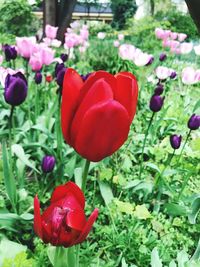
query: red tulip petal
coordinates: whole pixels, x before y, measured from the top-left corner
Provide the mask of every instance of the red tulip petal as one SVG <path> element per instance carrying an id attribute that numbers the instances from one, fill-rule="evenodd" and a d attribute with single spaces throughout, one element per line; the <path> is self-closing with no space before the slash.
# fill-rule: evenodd
<path id="1" fill-rule="evenodd" d="M 49 243 L 51 240 L 52 236 L 51 225 L 50 223 L 45 223 L 47 222 L 42 221 L 42 225 L 43 235 L 42 239 L 44 243 Z"/>
<path id="2" fill-rule="evenodd" d="M 111 74 L 105 71 L 100 70 L 100 71 L 95 72 L 91 74 L 85 82 L 81 90 L 80 89 L 80 93 L 78 101 L 78 106 L 80 105 L 83 99 L 87 93 L 96 81 L 103 78 L 110 86 L 112 88 L 116 87 L 117 85 L 115 77 Z"/>
<path id="3" fill-rule="evenodd" d="M 68 213 L 66 217 L 66 224 L 70 227 L 76 230 L 81 231 L 82 231 L 83 228 L 86 223 L 86 219 L 85 216 L 84 211 L 79 209 L 80 210 L 75 210 L 68 212 Z"/>
<path id="4" fill-rule="evenodd" d="M 76 110 L 77 102 L 80 90 L 83 85 L 83 83 L 82 79 L 78 73 L 74 70 L 70 68 L 69 67 L 66 71 L 64 78 L 62 96 L 61 112 L 62 130 L 64 138 L 69 145 L 70 143 L 70 128 L 71 122 L 73 118 L 75 110 Z"/>
<path id="5" fill-rule="evenodd" d="M 43 234 L 42 233 L 42 221 L 40 211 L 40 203 L 38 198 L 37 195 L 36 195 L 34 199 L 34 230 L 37 235 L 42 239 Z"/>
<path id="6" fill-rule="evenodd" d="M 71 141 L 73 145 L 74 145 L 80 124 L 87 110 L 97 103 L 101 101 L 105 101 L 111 99 L 113 99 L 113 93 L 112 89 L 108 83 L 106 82 L 104 78 L 100 78 L 102 79 L 99 79 L 88 89 L 87 93 L 80 104 L 80 105 L 77 110 L 72 123 L 71 130 Z"/>
<path id="7" fill-rule="evenodd" d="M 73 244 L 77 244 L 83 242 L 87 237 L 92 227 L 98 216 L 98 210 L 96 207 L 90 216 L 87 222 L 84 227 L 82 232 L 81 233 L 79 237 Z"/>
<path id="8" fill-rule="evenodd" d="M 51 203 L 54 203 L 60 200 L 65 199 L 68 195 L 69 197 L 73 196 L 78 202 L 82 209 L 83 208 L 84 210 L 85 204 L 85 198 L 83 193 L 81 189 L 74 183 L 70 181 L 65 184 L 66 185 L 61 185 L 55 188 L 55 189 L 52 194 L 51 199 Z"/>
<path id="9" fill-rule="evenodd" d="M 137 81 L 134 75 L 130 73 L 126 72 L 122 72 L 115 75 L 115 76 L 117 80 L 117 85 L 114 89 L 114 99 L 122 104 L 127 110 L 129 114 L 130 118 L 130 123 L 131 123 L 133 119 L 136 112 L 137 101 L 138 95 L 138 88 Z"/>
<path id="10" fill-rule="evenodd" d="M 75 148 L 77 152 L 88 160 L 96 162 L 112 154 L 123 145 L 126 140 L 127 139 L 130 125 L 129 122 L 129 116 L 126 109 L 119 103 L 114 100 L 109 100 L 105 102 L 100 102 L 95 105 L 88 110 L 82 120 L 76 140 L 75 144 Z"/>

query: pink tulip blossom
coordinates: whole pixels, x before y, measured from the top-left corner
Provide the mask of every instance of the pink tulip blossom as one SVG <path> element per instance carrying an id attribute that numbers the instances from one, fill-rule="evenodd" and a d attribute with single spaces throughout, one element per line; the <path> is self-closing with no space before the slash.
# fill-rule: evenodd
<path id="1" fill-rule="evenodd" d="M 42 58 L 40 53 L 38 52 L 36 53 L 35 53 L 32 55 L 31 56 L 29 61 L 29 65 L 30 65 L 33 71 L 37 71 L 41 70 L 42 66 Z"/>
<path id="2" fill-rule="evenodd" d="M 118 40 L 120 41 L 124 40 L 124 34 L 118 34 Z"/>
<path id="3" fill-rule="evenodd" d="M 170 34 L 170 38 L 173 40 L 177 39 L 178 35 L 176 32 L 171 32 Z"/>
<path id="4" fill-rule="evenodd" d="M 41 49 L 40 52 L 42 63 L 45 65 L 49 65 L 53 62 L 55 51 L 50 48 L 46 47 L 45 47 Z"/>
<path id="5" fill-rule="evenodd" d="M 0 66 L 3 62 L 3 57 L 4 56 L 0 55 Z"/>
<path id="6" fill-rule="evenodd" d="M 16 42 L 18 54 L 19 54 L 23 57 L 26 58 L 30 58 L 31 55 L 35 52 L 37 52 L 37 48 L 36 39 L 35 37 L 16 37 Z"/>
<path id="7" fill-rule="evenodd" d="M 192 51 L 193 47 L 193 44 L 191 43 L 182 43 L 180 46 L 180 53 L 183 54 L 188 54 Z"/>
<path id="8" fill-rule="evenodd" d="M 45 33 L 47 38 L 54 39 L 56 38 L 58 27 L 50 26 L 52 25 L 47 24 L 45 27 Z"/>
<path id="9" fill-rule="evenodd" d="M 187 38 L 187 35 L 184 33 L 179 33 L 178 35 L 178 39 L 181 43 L 182 42 Z"/>
<path id="10" fill-rule="evenodd" d="M 102 40 L 105 39 L 106 35 L 106 33 L 104 32 L 100 32 L 97 34 L 97 38 Z"/>
<path id="11" fill-rule="evenodd" d="M 127 60 L 133 60 L 134 58 L 135 53 L 136 49 L 133 45 L 127 44 L 122 44 L 119 48 L 119 55 L 122 59 Z"/>
<path id="12" fill-rule="evenodd" d="M 171 74 L 171 72 L 169 68 L 162 66 L 158 66 L 155 71 L 156 75 L 158 79 L 163 80 L 167 79 Z"/>
<path id="13" fill-rule="evenodd" d="M 196 84 L 194 83 L 198 82 L 199 76 L 199 70 L 198 72 L 194 69 L 191 67 L 187 67 L 183 69 L 182 72 L 182 82 L 187 85 Z"/>
<path id="14" fill-rule="evenodd" d="M 115 40 L 113 43 L 114 47 L 119 47 L 120 43 L 118 40 Z"/>
<path id="15" fill-rule="evenodd" d="M 196 55 L 200 55 L 200 45 L 196 45 L 198 46 L 194 46 L 194 50 Z"/>

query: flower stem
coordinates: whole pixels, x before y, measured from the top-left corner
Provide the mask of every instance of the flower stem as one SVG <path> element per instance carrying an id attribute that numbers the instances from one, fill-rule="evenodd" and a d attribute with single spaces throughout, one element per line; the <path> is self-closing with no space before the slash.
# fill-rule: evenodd
<path id="1" fill-rule="evenodd" d="M 87 160 L 86 159 L 85 164 L 82 176 L 82 184 L 81 188 L 83 192 L 85 192 L 87 179 L 88 172 L 89 170 L 90 162 L 91 161 Z"/>
<path id="2" fill-rule="evenodd" d="M 145 136 L 143 143 L 142 149 L 141 160 L 139 174 L 139 178 L 140 180 L 141 176 L 143 169 L 143 161 L 144 149 L 145 147 L 148 134 L 150 128 L 155 114 L 155 112 L 153 112 L 153 113 L 150 120 L 146 131 Z"/>
<path id="3" fill-rule="evenodd" d="M 179 157 L 177 161 L 177 165 L 178 164 L 180 160 L 185 147 L 191 133 L 191 130 L 190 130 L 187 135 L 185 142 L 181 150 Z"/>

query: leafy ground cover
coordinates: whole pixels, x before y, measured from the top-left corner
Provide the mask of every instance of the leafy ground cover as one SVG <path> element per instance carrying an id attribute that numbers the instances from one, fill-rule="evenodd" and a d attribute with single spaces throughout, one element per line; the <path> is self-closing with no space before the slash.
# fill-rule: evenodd
<path id="1" fill-rule="evenodd" d="M 45 41 L 51 48 L 44 48 L 49 54 L 44 61 L 49 59 L 53 50 L 55 51 L 50 62 L 43 63 L 41 83 L 36 83 L 35 72 L 31 70 L 36 67 L 23 57 L 17 44 L 17 59 L 6 61 L 5 45 L 2 49 L 3 60 L 0 72 L 1 77 L 0 118 L 1 155 L 0 168 L 0 227 L 1 231 L 0 256 L 0 266 L 52 266 L 49 260 L 52 252 L 50 245 L 45 245 L 33 232 L 33 201 L 35 194 L 39 196 L 42 210 L 46 207 L 54 188 L 71 180 L 81 185 L 82 170 L 85 162 L 63 139 L 61 130 L 60 113 L 60 91 L 62 87 L 54 66 L 62 63 L 59 54 L 68 52 L 69 58 L 64 64 L 83 75 L 99 70 L 104 70 L 113 74 L 123 71 L 129 71 L 137 77 L 139 89 L 139 95 L 136 114 L 132 124 L 128 139 L 120 149 L 111 156 L 97 163 L 91 163 L 87 182 L 86 199 L 86 214 L 89 215 L 94 208 L 99 208 L 99 215 L 87 240 L 81 244 L 80 255 L 80 266 L 129 267 L 143 267 L 182 266 L 195 267 L 200 266 L 199 245 L 199 226 L 200 190 L 199 161 L 200 137 L 197 123 L 197 130 L 187 126 L 192 114 L 199 114 L 200 107 L 199 92 L 198 47 L 186 53 L 183 45 L 180 53 L 162 47 L 159 31 L 163 34 L 162 29 L 157 29 L 157 34 L 151 31 L 154 39 L 149 41 L 155 44 L 153 51 L 148 50 L 148 55 L 135 47 L 146 48 L 139 42 L 134 44 L 130 34 L 118 36 L 118 32 L 90 36 L 85 39 L 86 44 L 70 47 L 71 35 L 65 42 L 65 48 L 53 46 L 53 42 Z M 28 94 L 25 101 L 20 106 L 16 106 L 11 116 L 11 106 L 5 102 L 4 92 L 6 76 L 10 67 L 22 70 L 28 82 Z M 52 171 L 47 173 L 41 166 L 44 155 L 54 156 L 56 163 Z M 156 96 L 163 104 L 155 103 L 156 107 L 160 105 L 158 112 L 153 112 L 150 102 L 158 86 L 164 87 L 161 93 Z M 180 148 L 174 150 L 170 143 L 170 136 L 175 134 L 182 137 Z M 159 58 L 162 52 L 164 59 Z"/>

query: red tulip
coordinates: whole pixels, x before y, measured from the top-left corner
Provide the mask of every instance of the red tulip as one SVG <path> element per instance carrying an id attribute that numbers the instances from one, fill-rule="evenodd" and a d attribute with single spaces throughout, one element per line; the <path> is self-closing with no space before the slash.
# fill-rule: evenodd
<path id="1" fill-rule="evenodd" d="M 84 212 L 85 200 L 84 195 L 80 188 L 73 182 L 69 182 L 64 185 L 61 185 L 55 188 L 50 201 L 50 206 L 44 211 L 42 215 L 40 213 L 40 204 L 37 196 L 35 196 L 34 201 L 34 229 L 36 234 L 46 243 L 50 243 L 55 246 L 60 246 L 69 247 L 76 244 L 80 243 L 84 241 L 88 235 L 98 215 L 98 209 L 95 209 L 87 221 Z"/>
<path id="2" fill-rule="evenodd" d="M 53 79 L 53 77 L 51 75 L 47 75 L 46 78 L 46 80 L 49 84 Z"/>
<path id="3" fill-rule="evenodd" d="M 96 162 L 112 154 L 121 147 L 128 137 L 130 126 L 135 114 L 138 94 L 137 80 L 133 74 L 126 72 L 119 73 L 114 76 L 104 71 L 98 71 L 91 74 L 85 82 L 83 82 L 82 78 L 75 70 L 68 68 L 65 73 L 63 87 L 62 103 L 61 110 L 62 130 L 64 138 L 68 144 L 72 146 L 80 155 L 89 160 Z"/>

